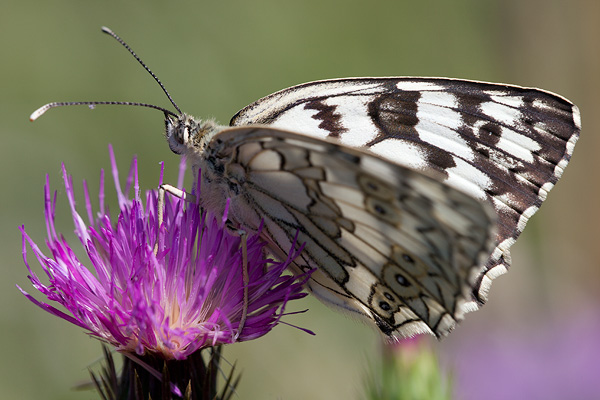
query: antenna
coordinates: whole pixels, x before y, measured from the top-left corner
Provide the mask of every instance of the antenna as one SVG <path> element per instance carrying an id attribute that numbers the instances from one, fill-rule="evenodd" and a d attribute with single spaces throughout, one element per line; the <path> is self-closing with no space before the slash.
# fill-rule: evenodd
<path id="1" fill-rule="evenodd" d="M 150 104 L 144 103 L 121 101 L 76 101 L 74 102 L 54 102 L 46 104 L 33 112 L 30 116 L 30 121 L 34 121 L 50 109 L 63 106 L 84 105 L 88 105 L 92 110 L 95 105 L 119 105 L 138 106 L 156 109 L 162 111 L 166 114 L 176 117 L 179 115 L 169 110 L 162 107 Z"/>
<path id="2" fill-rule="evenodd" d="M 33 112 L 30 116 L 30 121 L 34 121 L 50 109 L 63 106 L 82 105 L 87 105 L 92 109 L 97 105 L 124 105 L 146 107 L 156 109 L 162 111 L 167 115 L 177 116 L 179 115 L 165 108 L 147 103 L 120 101 L 76 101 L 74 102 L 54 102 L 46 104 Z M 154 79 L 159 85 L 171 103 L 181 116 L 182 112 L 170 95 L 163 84 L 160 80 L 129 46 L 125 41 L 108 28 L 103 26 L 101 29 L 105 33 L 111 36 L 130 52 L 130 53 L 144 68 Z"/>

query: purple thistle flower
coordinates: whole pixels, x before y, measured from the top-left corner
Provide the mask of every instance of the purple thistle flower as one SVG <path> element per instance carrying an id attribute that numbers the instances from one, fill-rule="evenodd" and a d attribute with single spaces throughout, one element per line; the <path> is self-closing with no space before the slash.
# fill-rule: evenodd
<path id="1" fill-rule="evenodd" d="M 157 230 L 157 190 L 147 191 L 145 209 L 140 198 L 136 159 L 133 160 L 127 182 L 127 194 L 135 174 L 134 199 L 130 200 L 121 190 L 113 150 L 109 148 L 113 173 L 120 211 L 118 219 L 112 220 L 104 204 L 104 174 L 102 170 L 99 196 L 100 210 L 94 219 L 87 186 L 84 180 L 85 203 L 88 225 L 76 210 L 72 181 L 63 164 L 63 178 L 76 233 L 88 256 L 93 272 L 78 259 L 65 239 L 57 234 L 54 227 L 56 192 L 51 196 L 48 176 L 45 187 L 45 216 L 48 236 L 46 243 L 52 255 L 47 257 L 21 227 L 23 242 L 23 256 L 32 285 L 50 301 L 62 304 L 68 313 L 36 299 L 19 287 L 24 295 L 41 308 L 87 330 L 89 334 L 115 346 L 119 352 L 130 354 L 157 356 L 164 359 L 183 360 L 201 348 L 260 338 L 278 324 L 288 301 L 305 297 L 301 287 L 308 276 L 298 277 L 281 274 L 297 254 L 292 254 L 284 262 L 274 262 L 264 257 L 263 244 L 257 235 L 247 237 L 247 265 L 249 277 L 247 319 L 241 327 L 244 302 L 243 264 L 240 237 L 229 234 L 223 225 L 224 219 L 202 213 L 199 207 L 172 196 L 166 196 L 163 225 Z M 27 244 L 31 248 L 50 281 L 46 286 L 32 270 L 27 260 Z M 158 253 L 153 251 L 158 236 Z"/>

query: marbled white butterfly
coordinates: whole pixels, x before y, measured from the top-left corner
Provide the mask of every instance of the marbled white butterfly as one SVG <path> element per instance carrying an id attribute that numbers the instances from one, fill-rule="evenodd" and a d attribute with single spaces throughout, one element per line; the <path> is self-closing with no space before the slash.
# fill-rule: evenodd
<path id="1" fill-rule="evenodd" d="M 201 205 L 219 216 L 227 205 L 230 225 L 248 231 L 261 231 L 271 253 L 283 258 L 295 243 L 305 246 L 294 267 L 296 273 L 316 268 L 307 286 L 323 302 L 373 323 L 387 338 L 400 338 L 427 332 L 439 337 L 447 334 L 465 314 L 485 303 L 491 280 L 507 271 L 510 262 L 509 249 L 558 180 L 569 161 L 581 127 L 578 108 L 561 96 L 537 89 L 456 79 L 407 77 L 342 79 L 313 82 L 288 88 L 258 100 L 237 113 L 226 127 L 182 113 L 159 80 L 123 41 L 107 28 L 102 29 L 120 41 L 159 83 L 178 112 L 147 104 L 118 102 L 90 102 L 50 103 L 32 114 L 32 121 L 53 106 L 81 104 L 128 104 L 157 108 L 165 113 L 166 135 L 171 150 L 190 159 L 194 176 L 201 175 Z"/>

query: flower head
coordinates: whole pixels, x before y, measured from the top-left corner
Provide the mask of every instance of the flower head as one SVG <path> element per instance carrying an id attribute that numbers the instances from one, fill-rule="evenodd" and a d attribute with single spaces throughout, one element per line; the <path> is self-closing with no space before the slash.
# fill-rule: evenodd
<path id="1" fill-rule="evenodd" d="M 48 176 L 45 187 L 45 217 L 48 235 L 47 242 L 51 255 L 47 257 L 21 227 L 24 259 L 32 285 L 49 300 L 61 304 L 67 313 L 36 299 L 19 287 L 25 296 L 45 310 L 89 331 L 91 335 L 115 346 L 121 352 L 157 355 L 166 359 L 183 359 L 201 348 L 257 338 L 267 333 L 279 322 L 287 301 L 306 296 L 302 291 L 304 279 L 282 274 L 295 255 L 282 262 L 275 262 L 265 258 L 259 235 L 247 237 L 247 303 L 244 296 L 243 259 L 239 236 L 231 235 L 223 226 L 223 219 L 203 213 L 198 206 L 171 196 L 166 196 L 163 224 L 158 228 L 157 203 L 157 190 L 146 192 L 146 208 L 142 203 L 139 193 L 136 162 L 134 158 L 127 182 L 127 193 L 133 180 L 135 194 L 132 201 L 121 190 L 116 164 L 110 147 L 112 168 L 120 211 L 117 219 L 112 219 L 104 204 L 103 171 L 99 193 L 100 209 L 94 218 L 87 185 L 84 181 L 85 202 L 88 224 L 76 210 L 72 180 L 63 164 L 63 178 L 77 235 L 87 254 L 91 268 L 81 262 L 65 239 L 57 234 L 54 228 L 56 196 L 51 197 Z M 28 244 L 50 281 L 46 286 L 33 271 L 27 260 Z M 155 255 L 154 246 L 158 239 L 158 250 Z"/>

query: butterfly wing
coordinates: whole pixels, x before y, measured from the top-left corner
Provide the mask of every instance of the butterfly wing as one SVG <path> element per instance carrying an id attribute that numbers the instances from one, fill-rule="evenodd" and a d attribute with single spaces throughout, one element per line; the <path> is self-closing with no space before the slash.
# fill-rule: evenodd
<path id="1" fill-rule="evenodd" d="M 482 272 L 482 264 L 494 247 L 495 214 L 491 205 L 442 183 L 444 176 L 435 172 L 417 172 L 365 151 L 348 147 L 329 139 L 319 139 L 270 127 L 258 126 L 224 129 L 214 138 L 206 150 L 204 168 L 220 172 L 220 177 L 207 183 L 214 186 L 204 193 L 226 192 L 230 199 L 229 218 L 244 227 L 258 230 L 263 223 L 262 232 L 274 254 L 283 257 L 295 246 L 304 245 L 304 250 L 295 262 L 298 272 L 317 268 L 308 284 L 312 292 L 325 302 L 373 322 L 387 337 L 405 337 L 424 332 L 444 336 L 466 312 L 478 308 L 471 291 Z"/>
<path id="2" fill-rule="evenodd" d="M 570 160 L 580 129 L 580 116 L 577 107 L 562 97 L 542 90 L 515 86 L 444 78 L 409 78 L 362 78 L 319 81 L 288 88 L 261 99 L 238 112 L 231 120 L 231 125 L 266 124 L 322 138 L 335 138 L 345 145 L 367 149 L 395 163 L 420 170 L 441 172 L 445 183 L 478 199 L 488 199 L 493 203 L 498 217 L 498 230 L 495 249 L 485 263 L 485 269 L 473 291 L 479 303 L 485 302 L 491 279 L 507 271 L 510 261 L 509 248 L 523 230 L 528 220 L 538 209 Z"/>

